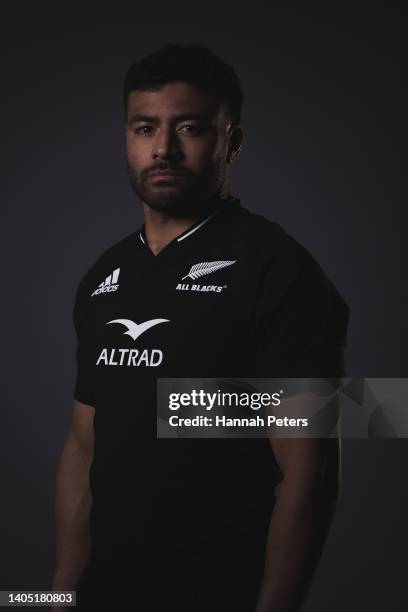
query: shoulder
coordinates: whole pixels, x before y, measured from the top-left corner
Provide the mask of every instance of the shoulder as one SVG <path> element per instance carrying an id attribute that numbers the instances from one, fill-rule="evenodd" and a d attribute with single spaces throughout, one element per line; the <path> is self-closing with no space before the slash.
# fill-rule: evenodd
<path id="1" fill-rule="evenodd" d="M 319 262 L 313 253 L 296 238 L 290 234 L 278 223 L 270 220 L 262 215 L 248 211 L 245 224 L 250 248 L 262 272 L 262 277 L 269 289 L 273 285 L 278 291 L 278 286 L 292 292 L 294 296 L 300 292 L 304 295 L 309 295 L 312 302 L 316 303 L 320 297 L 328 301 L 336 301 L 345 311 L 349 312 L 349 307 L 328 271 L 324 261 Z"/>
<path id="2" fill-rule="evenodd" d="M 249 249 L 257 256 L 258 260 L 263 261 L 266 266 L 279 262 L 280 265 L 297 268 L 301 268 L 307 265 L 318 268 L 320 267 L 316 260 L 308 250 L 278 222 L 269 219 L 263 215 L 245 209 L 246 214 L 242 218 L 241 224 L 245 239 Z"/>

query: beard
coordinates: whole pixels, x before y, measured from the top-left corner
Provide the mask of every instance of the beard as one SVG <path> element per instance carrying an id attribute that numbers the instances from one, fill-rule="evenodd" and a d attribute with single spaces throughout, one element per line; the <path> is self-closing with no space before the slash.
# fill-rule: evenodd
<path id="1" fill-rule="evenodd" d="M 210 210 L 212 205 L 222 197 L 221 191 L 224 181 L 226 164 L 211 164 L 198 177 L 188 170 L 176 170 L 181 172 L 183 176 L 168 184 L 164 179 L 158 184 L 149 179 L 150 170 L 139 170 L 131 166 L 127 159 L 127 170 L 131 186 L 139 199 L 152 209 L 175 217 L 198 216 Z M 158 168 L 163 171 L 167 168 Z"/>

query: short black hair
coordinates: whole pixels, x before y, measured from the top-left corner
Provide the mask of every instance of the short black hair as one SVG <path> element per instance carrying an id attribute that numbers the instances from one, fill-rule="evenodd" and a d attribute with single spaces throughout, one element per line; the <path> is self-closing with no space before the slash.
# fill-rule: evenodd
<path id="1" fill-rule="evenodd" d="M 157 90 L 167 83 L 178 81 L 187 82 L 215 95 L 220 103 L 227 105 L 227 111 L 233 123 L 239 124 L 241 119 L 241 111 L 243 100 L 243 95 L 239 79 L 234 69 L 227 63 L 208 48 L 196 43 L 183 45 L 179 44 L 167 43 L 161 49 L 146 56 L 138 62 L 132 64 L 126 74 L 123 87 L 123 99 L 125 114 L 127 115 L 129 95 L 131 91 L 140 90 Z"/>

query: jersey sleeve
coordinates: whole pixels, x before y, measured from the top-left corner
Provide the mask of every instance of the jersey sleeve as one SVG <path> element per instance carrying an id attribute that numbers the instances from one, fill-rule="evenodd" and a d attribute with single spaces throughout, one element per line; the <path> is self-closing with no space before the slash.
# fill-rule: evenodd
<path id="1" fill-rule="evenodd" d="M 86 334 L 85 325 L 86 317 L 84 301 L 84 288 L 83 290 L 84 279 L 83 278 L 78 287 L 75 298 L 73 313 L 73 320 L 76 336 L 76 375 L 73 394 L 75 399 L 83 403 L 91 405 L 95 405 L 93 388 L 93 384 L 86 358 Z"/>
<path id="2" fill-rule="evenodd" d="M 350 309 L 337 290 L 316 261 L 303 246 L 295 242 L 284 253 L 269 262 L 264 273 L 257 301 L 251 335 L 251 340 L 257 375 L 263 377 L 323 378 L 345 377 L 345 348 Z"/>

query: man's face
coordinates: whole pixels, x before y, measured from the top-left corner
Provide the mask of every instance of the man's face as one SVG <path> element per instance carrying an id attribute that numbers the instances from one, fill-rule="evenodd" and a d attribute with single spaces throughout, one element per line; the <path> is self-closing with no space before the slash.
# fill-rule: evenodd
<path id="1" fill-rule="evenodd" d="M 185 82 L 175 82 L 164 85 L 157 91 L 134 91 L 129 94 L 126 130 L 126 151 L 129 176 L 133 188 L 140 200 L 153 209 L 173 215 L 193 214 L 199 212 L 201 203 L 218 192 L 222 192 L 227 171 L 228 138 L 227 133 L 229 123 L 213 95 Z M 160 171 L 162 175 L 153 176 Z M 165 172 L 174 173 L 166 176 Z"/>

